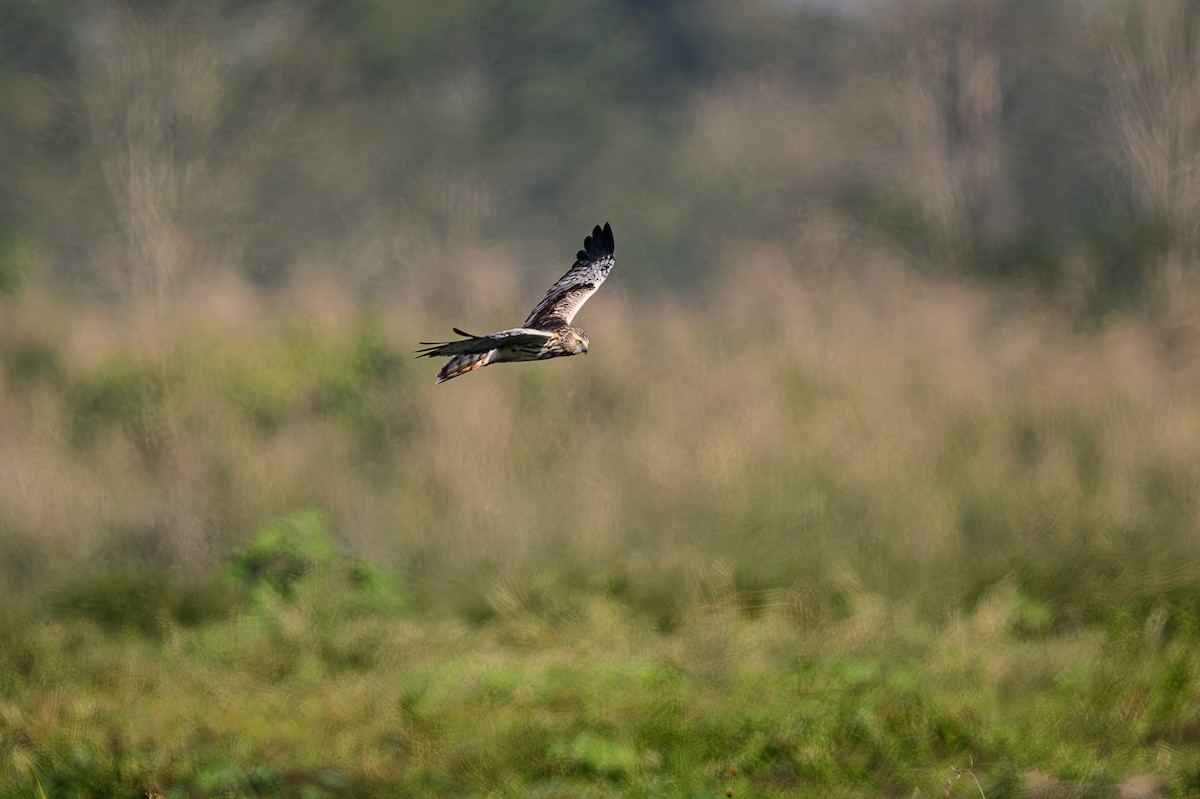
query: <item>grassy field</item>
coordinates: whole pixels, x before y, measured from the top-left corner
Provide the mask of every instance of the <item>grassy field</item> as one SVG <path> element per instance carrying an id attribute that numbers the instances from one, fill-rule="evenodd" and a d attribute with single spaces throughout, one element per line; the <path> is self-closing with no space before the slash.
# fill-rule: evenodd
<path id="1" fill-rule="evenodd" d="M 430 319 L 416 297 L 395 297 L 371 311 L 325 287 L 268 302 L 236 283 L 223 283 L 178 312 L 121 314 L 63 303 L 31 287 L 0 313 L 0 568 L 7 598 L 0 613 L 0 791 L 19 796 L 727 796 L 1188 796 L 1200 790 L 1200 381 L 1181 316 L 1113 318 L 1088 331 L 1071 330 L 1018 291 L 992 294 L 918 280 L 878 263 L 853 276 L 821 273 L 818 241 L 811 278 L 799 278 L 778 252 L 751 253 L 729 282 L 674 306 L 638 307 L 615 285 L 579 317 L 594 344 L 589 356 L 530 366 L 497 366 L 434 388 L 436 365 L 410 357 L 416 341 L 439 337 L 452 324 L 484 329 L 524 302 L 503 276 L 469 318 Z"/>

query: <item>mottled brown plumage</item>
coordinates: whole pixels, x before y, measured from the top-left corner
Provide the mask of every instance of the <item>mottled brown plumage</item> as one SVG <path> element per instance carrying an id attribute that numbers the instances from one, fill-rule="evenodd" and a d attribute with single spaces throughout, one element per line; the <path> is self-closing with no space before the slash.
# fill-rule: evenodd
<path id="1" fill-rule="evenodd" d="M 520 327 L 476 337 L 454 327 L 455 333 L 466 338 L 446 343 L 420 342 L 429 346 L 417 351 L 419 357 L 447 357 L 451 358 L 438 373 L 435 382 L 440 383 L 492 363 L 531 361 L 587 353 L 589 344 L 588 336 L 570 324 L 579 309 L 606 278 L 614 263 L 615 243 L 610 225 L 606 223 L 603 227 L 597 226 L 584 241 L 584 248 L 578 252 L 575 263 L 561 279 L 554 284 Z"/>

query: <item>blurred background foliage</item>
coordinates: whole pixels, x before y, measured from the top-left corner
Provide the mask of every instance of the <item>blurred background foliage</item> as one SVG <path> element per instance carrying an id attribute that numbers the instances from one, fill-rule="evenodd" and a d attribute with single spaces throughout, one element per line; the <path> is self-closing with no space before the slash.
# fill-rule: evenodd
<path id="1" fill-rule="evenodd" d="M 563 230 L 602 216 L 619 222 L 631 290 L 676 292 L 729 270 L 727 244 L 772 242 L 791 249 L 814 208 L 825 208 L 934 275 L 1023 281 L 1057 299 L 1101 311 L 1135 302 L 1166 272 L 1188 273 L 1195 251 L 1197 129 L 1195 11 L 1190 3 L 976 1 L 871 3 L 737 2 L 409 2 L 341 1 L 102 4 L 91 8 L 13 0 L 4 4 L 0 85 L 4 102 L 3 284 L 30 270 L 119 297 L 177 298 L 216 272 L 230 270 L 262 287 L 279 287 L 305 269 L 329 270 L 359 295 L 442 277 L 450 245 L 483 244 L 541 261 L 561 258 Z"/>
<path id="2" fill-rule="evenodd" d="M 0 613 L 0 777 L 21 795 L 367 795 L 374 794 L 707 796 L 730 785 L 741 795 L 907 795 L 942 788 L 950 768 L 974 762 L 989 796 L 1187 795 L 1200 788 L 1200 530 L 1200 5 L 1187 1 L 1076 0 L 613 2 L 343 0 L 67 3 L 0 0 L 0 574 L 7 601 Z M 418 340 L 513 325 L 564 269 L 590 226 L 606 220 L 616 229 L 618 268 L 577 320 L 594 341 L 590 357 L 486 370 L 434 389 L 434 364 L 411 357 Z"/>

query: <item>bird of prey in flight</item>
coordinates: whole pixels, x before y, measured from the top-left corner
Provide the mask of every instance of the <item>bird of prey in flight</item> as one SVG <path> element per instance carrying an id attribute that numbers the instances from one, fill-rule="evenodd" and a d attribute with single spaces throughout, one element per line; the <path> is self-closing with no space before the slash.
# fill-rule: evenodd
<path id="1" fill-rule="evenodd" d="M 576 313 L 606 278 L 615 262 L 613 232 L 606 222 L 603 227 L 596 226 L 591 235 L 585 238 L 583 249 L 577 253 L 574 265 L 550 289 L 520 327 L 480 336 L 470 334 L 453 327 L 454 333 L 466 338 L 446 343 L 422 342 L 426 347 L 418 351 L 418 357 L 450 357 L 437 375 L 436 382 L 441 383 L 480 367 L 495 363 L 531 361 L 581 354 L 588 352 L 589 340 L 585 333 L 571 324 Z"/>

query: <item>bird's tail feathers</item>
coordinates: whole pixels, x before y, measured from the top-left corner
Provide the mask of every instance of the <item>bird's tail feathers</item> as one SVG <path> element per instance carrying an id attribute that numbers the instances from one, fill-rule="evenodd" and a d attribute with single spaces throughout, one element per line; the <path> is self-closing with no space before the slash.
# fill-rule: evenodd
<path id="1" fill-rule="evenodd" d="M 484 353 L 462 354 L 453 357 L 441 368 L 436 377 L 435 383 L 441 383 L 491 363 L 496 351 L 492 350 Z"/>

